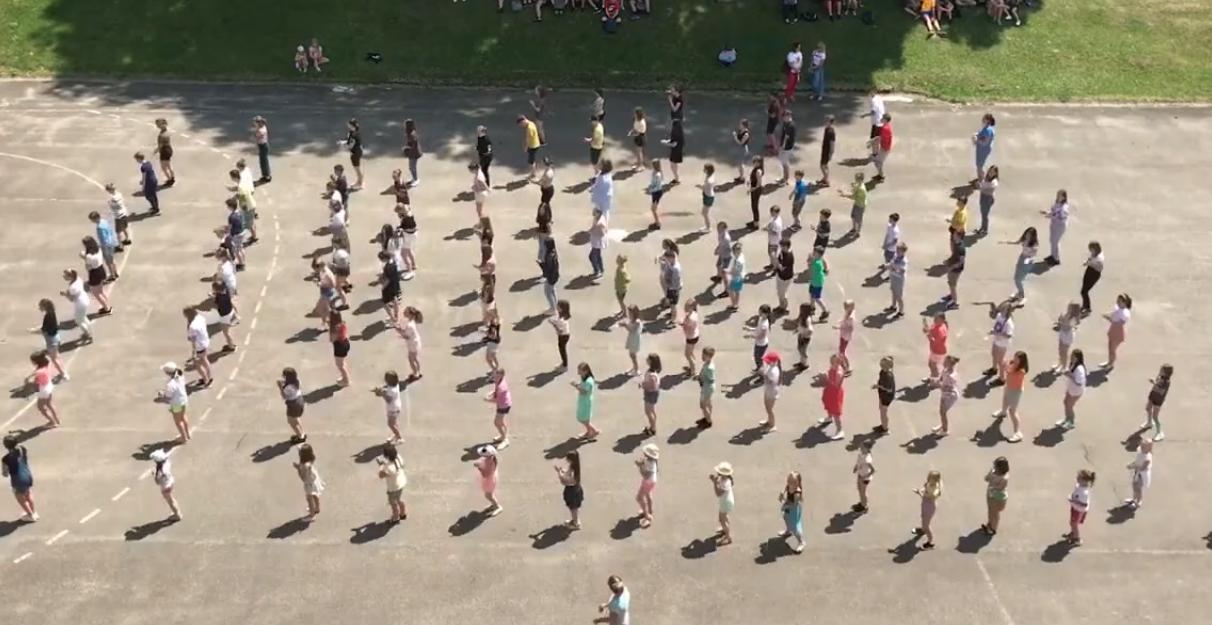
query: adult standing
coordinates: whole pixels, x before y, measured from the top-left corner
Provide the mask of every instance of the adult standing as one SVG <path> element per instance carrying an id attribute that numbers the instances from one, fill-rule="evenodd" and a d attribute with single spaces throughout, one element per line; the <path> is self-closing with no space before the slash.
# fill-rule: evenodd
<path id="1" fill-rule="evenodd" d="M 175 185 L 175 172 L 172 166 L 173 147 L 171 141 L 171 135 L 168 129 L 167 121 L 163 118 L 155 119 L 155 125 L 158 130 L 156 147 L 153 153 L 159 155 L 161 170 L 166 179 L 163 187 L 167 188 Z"/>
<path id="2" fill-rule="evenodd" d="M 259 181 L 261 183 L 266 183 L 271 182 L 272 178 L 269 157 L 269 131 L 266 119 L 262 116 L 258 115 L 253 118 L 253 125 L 252 132 L 258 155 L 259 166 L 261 174 Z"/>
<path id="3" fill-rule="evenodd" d="M 825 127 L 823 131 L 822 139 L 820 160 L 819 164 L 822 177 L 816 184 L 820 187 L 827 187 L 830 185 L 829 176 L 829 168 L 830 162 L 834 153 L 836 141 L 836 132 L 834 126 L 835 119 L 833 115 L 827 115 L 825 118 Z"/>
<path id="4" fill-rule="evenodd" d="M 157 178 L 153 167 L 142 152 L 135 152 L 134 157 L 140 172 L 140 179 L 141 191 L 145 199 L 149 205 L 149 213 L 153 215 L 159 214 L 160 210 L 157 193 L 159 187 Z"/>
<path id="5" fill-rule="evenodd" d="M 789 52 L 786 55 L 785 61 L 786 81 L 784 91 L 784 96 L 788 102 L 793 102 L 795 98 L 796 92 L 803 68 L 804 59 L 800 42 L 792 42 Z"/>
<path id="6" fill-rule="evenodd" d="M 523 144 L 527 159 L 527 163 L 530 167 L 529 179 L 533 180 L 536 176 L 537 172 L 538 158 L 538 153 L 542 145 L 539 129 L 535 122 L 529 119 L 524 115 L 519 115 L 516 120 L 516 124 L 523 130 L 523 136 L 524 140 Z"/>
<path id="7" fill-rule="evenodd" d="M 880 132 L 878 138 L 873 142 L 876 144 L 875 154 L 873 160 L 877 173 L 872 179 L 873 182 L 880 182 L 884 181 L 884 167 L 887 158 L 893 147 L 893 128 L 891 123 L 892 119 L 889 113 L 885 113 L 881 119 L 883 123 L 880 128 Z"/>
<path id="8" fill-rule="evenodd" d="M 971 183 L 976 184 L 985 177 L 985 165 L 992 151 L 995 137 L 995 128 L 996 122 L 994 116 L 990 113 L 986 113 L 982 118 L 982 125 L 979 131 L 971 137 L 975 150 L 975 158 L 976 176 Z"/>
<path id="9" fill-rule="evenodd" d="M 608 584 L 611 594 L 607 602 L 599 605 L 599 612 L 607 614 L 606 621 L 608 625 L 630 625 L 630 593 L 620 577 L 612 574 L 608 579 Z"/>
<path id="10" fill-rule="evenodd" d="M 1000 517 L 1006 506 L 1008 498 L 1008 475 L 1010 468 L 1008 460 L 1004 457 L 999 457 L 994 460 L 992 467 L 985 477 L 986 487 L 987 521 L 980 526 L 980 530 L 988 536 L 996 535 L 1000 522 Z"/>
<path id="11" fill-rule="evenodd" d="M 681 118 L 672 119 L 669 137 L 661 142 L 669 147 L 669 157 L 670 167 L 673 177 L 669 184 L 674 185 L 680 184 L 679 173 L 679 165 L 683 161 L 684 153 L 684 145 L 685 141 Z"/>
<path id="12" fill-rule="evenodd" d="M 671 121 L 683 121 L 685 112 L 684 92 L 681 86 L 674 84 L 667 91 L 667 99 L 669 107 Z"/>
<path id="13" fill-rule="evenodd" d="M 1069 216 L 1069 207 L 1066 189 L 1059 189 L 1052 206 L 1049 210 L 1039 212 L 1049 218 L 1049 231 L 1050 255 L 1044 259 L 1044 262 L 1051 266 L 1061 265 L 1060 248 L 1060 243 L 1067 228 L 1067 223 Z"/>
<path id="14" fill-rule="evenodd" d="M 494 156 L 492 142 L 485 126 L 481 125 L 476 128 L 477 137 L 476 150 L 480 169 L 484 176 L 486 183 L 490 184 L 490 176 L 489 169 Z"/>
<path id="15" fill-rule="evenodd" d="M 34 482 L 28 459 L 28 453 L 15 434 L 9 434 L 4 437 L 3 442 L 6 452 L 0 462 L 0 469 L 9 480 L 15 498 L 24 515 L 19 520 L 25 523 L 35 523 L 39 518 L 35 508 L 32 490 Z"/>
<path id="16" fill-rule="evenodd" d="M 796 146 L 796 128 L 791 111 L 784 112 L 781 129 L 781 137 L 779 155 L 779 160 L 782 166 L 782 175 L 777 184 L 786 185 L 790 177 L 790 165 L 792 156 Z"/>
<path id="17" fill-rule="evenodd" d="M 405 120 L 404 125 L 405 144 L 404 153 L 408 161 L 408 167 L 411 179 L 408 183 L 409 187 L 419 186 L 420 180 L 417 167 L 418 162 L 422 155 L 421 147 L 419 141 L 419 135 L 415 121 L 410 118 Z M 360 188 L 362 179 L 360 170 L 358 170 L 358 181 L 356 186 Z"/>
<path id="18" fill-rule="evenodd" d="M 812 99 L 819 100 L 823 99 L 825 92 L 825 65 L 827 57 L 826 50 L 826 46 L 824 42 L 819 42 L 811 55 L 810 68 L 813 93 Z"/>
<path id="19" fill-rule="evenodd" d="M 882 118 L 886 112 L 886 106 L 882 96 L 877 88 L 872 88 L 869 92 L 869 116 L 871 119 L 871 126 L 869 135 L 869 139 L 874 139 L 879 136 L 881 128 L 883 124 Z M 869 146 L 871 158 L 874 158 L 875 154 L 874 145 Z"/>
<path id="20" fill-rule="evenodd" d="M 350 154 L 350 163 L 354 170 L 357 177 L 355 183 L 351 188 L 353 190 L 358 190 L 362 188 L 363 182 L 363 174 L 360 166 L 364 150 L 362 140 L 359 122 L 356 118 L 351 118 L 347 124 L 347 134 L 344 143 Z"/>

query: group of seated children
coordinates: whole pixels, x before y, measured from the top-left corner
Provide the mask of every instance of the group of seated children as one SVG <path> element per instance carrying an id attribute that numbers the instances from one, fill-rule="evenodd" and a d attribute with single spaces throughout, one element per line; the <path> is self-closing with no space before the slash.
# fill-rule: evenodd
<path id="1" fill-rule="evenodd" d="M 535 22 L 541 22 L 543 18 L 542 14 L 545 7 L 550 9 L 557 15 L 562 15 L 565 10 L 583 10 L 588 9 L 601 14 L 603 23 L 611 22 L 615 29 L 623 11 L 623 0 L 511 0 L 514 10 L 521 10 L 525 5 L 533 4 L 535 13 Z M 640 16 L 649 14 L 651 10 L 651 0 L 629 0 L 629 7 L 631 14 L 631 19 L 639 19 Z M 504 11 L 505 0 L 498 0 L 498 11 Z"/>
<path id="2" fill-rule="evenodd" d="M 294 61 L 294 66 L 297 71 L 301 73 L 306 73 L 310 68 L 317 72 L 322 72 L 321 67 L 330 61 L 324 55 L 323 49 L 317 38 L 312 38 L 309 46 L 305 49 L 303 45 L 297 46 Z"/>

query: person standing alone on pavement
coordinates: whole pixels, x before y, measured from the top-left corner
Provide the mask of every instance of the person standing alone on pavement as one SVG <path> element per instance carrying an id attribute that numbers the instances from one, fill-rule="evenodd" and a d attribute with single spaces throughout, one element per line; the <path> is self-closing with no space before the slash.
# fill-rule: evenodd
<path id="1" fill-rule="evenodd" d="M 261 174 L 259 182 L 264 183 L 271 182 L 272 179 L 269 158 L 269 136 L 268 125 L 264 117 L 259 115 L 253 118 L 253 138 L 257 148 L 259 165 Z"/>
<path id="2" fill-rule="evenodd" d="M 140 172 L 140 182 L 142 194 L 149 204 L 149 213 L 156 216 L 160 211 L 157 193 L 159 188 L 157 178 L 153 167 L 142 152 L 135 152 L 134 158 L 138 165 Z"/>

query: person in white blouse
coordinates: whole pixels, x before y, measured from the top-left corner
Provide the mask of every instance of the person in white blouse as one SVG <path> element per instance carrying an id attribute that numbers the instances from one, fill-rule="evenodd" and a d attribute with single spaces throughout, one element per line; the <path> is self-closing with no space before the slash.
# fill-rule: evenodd
<path id="1" fill-rule="evenodd" d="M 785 62 L 787 74 L 784 95 L 788 102 L 794 102 L 796 92 L 802 71 L 804 59 L 800 42 L 793 42 L 791 48 L 785 58 Z"/>
<path id="2" fill-rule="evenodd" d="M 182 517 L 178 503 L 173 494 L 173 488 L 175 484 L 175 479 L 171 470 L 171 461 L 169 457 L 172 450 L 160 448 L 151 452 L 149 458 L 154 464 L 153 473 L 154 481 L 159 488 L 164 499 L 171 510 L 170 521 L 180 521 Z"/>
<path id="3" fill-rule="evenodd" d="M 1087 382 L 1087 370 L 1084 363 L 1084 355 L 1081 349 L 1074 349 L 1070 356 L 1069 370 L 1065 373 L 1066 381 L 1066 388 L 1063 402 L 1064 410 L 1064 417 L 1056 422 L 1056 426 L 1065 429 L 1071 429 L 1075 427 L 1075 406 L 1084 393 Z"/>
<path id="4" fill-rule="evenodd" d="M 1153 440 L 1142 439 L 1136 457 L 1127 467 L 1131 471 L 1132 489 L 1132 497 L 1124 501 L 1124 504 L 1134 510 L 1139 508 L 1142 504 L 1144 492 L 1150 486 L 1153 463 L 1152 451 L 1154 446 Z"/>
<path id="5" fill-rule="evenodd" d="M 882 118 L 886 112 L 886 108 L 884 100 L 878 89 L 872 88 L 869 92 L 869 115 L 871 119 L 871 126 L 869 139 L 879 138 L 880 130 L 883 124 Z M 870 149 L 871 157 L 874 158 L 876 152 L 875 147 L 878 143 L 869 141 L 868 145 Z"/>

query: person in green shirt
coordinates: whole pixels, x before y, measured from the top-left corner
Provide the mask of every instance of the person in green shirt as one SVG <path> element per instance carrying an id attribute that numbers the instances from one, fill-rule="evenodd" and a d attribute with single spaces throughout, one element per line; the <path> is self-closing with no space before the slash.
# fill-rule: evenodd
<path id="1" fill-rule="evenodd" d="M 824 258 L 825 249 L 819 246 L 814 249 L 813 254 L 809 261 L 809 292 L 813 304 L 821 310 L 819 322 L 826 322 L 829 316 L 829 311 L 823 300 L 823 295 L 825 280 L 829 270 L 827 262 Z"/>
<path id="2" fill-rule="evenodd" d="M 702 364 L 698 373 L 695 377 L 698 381 L 700 386 L 700 397 L 699 404 L 703 417 L 696 421 L 696 425 L 701 429 L 711 428 L 713 424 L 712 420 L 713 412 L 712 397 L 716 389 L 716 368 L 713 361 L 715 351 L 714 347 L 706 346 L 701 350 Z"/>
<path id="3" fill-rule="evenodd" d="M 576 420 L 584 426 L 585 432 L 580 438 L 586 441 L 593 441 L 601 432 L 591 423 L 594 407 L 594 396 L 597 384 L 592 371 L 587 363 L 582 362 L 578 365 L 577 370 L 580 380 L 569 383 L 577 391 L 577 395 Z"/>
<path id="4" fill-rule="evenodd" d="M 868 190 L 865 183 L 865 178 L 864 173 L 860 172 L 855 175 L 849 196 L 852 200 L 852 207 L 851 211 L 852 225 L 848 235 L 857 238 L 860 234 L 863 222 L 863 218 L 868 202 Z M 842 193 L 844 197 L 847 195 Z"/>

